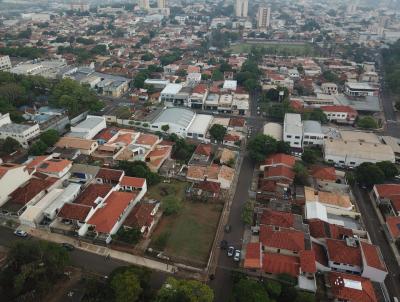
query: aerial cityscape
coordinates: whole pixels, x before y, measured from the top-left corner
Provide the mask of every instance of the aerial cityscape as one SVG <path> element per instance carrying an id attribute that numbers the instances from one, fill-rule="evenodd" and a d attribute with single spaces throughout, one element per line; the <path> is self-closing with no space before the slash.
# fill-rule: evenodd
<path id="1" fill-rule="evenodd" d="M 101 0 L 0 0 L 0 301 L 99 302 L 400 302 L 400 0 Z"/>

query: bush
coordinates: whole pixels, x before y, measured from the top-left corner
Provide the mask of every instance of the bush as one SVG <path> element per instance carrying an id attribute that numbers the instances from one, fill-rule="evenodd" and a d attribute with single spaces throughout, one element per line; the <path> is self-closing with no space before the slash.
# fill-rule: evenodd
<path id="1" fill-rule="evenodd" d="M 282 286 L 281 285 L 278 281 L 272 280 L 267 280 L 265 286 L 266 289 L 269 294 L 272 298 L 276 298 L 280 296 L 282 290 Z"/>
<path id="2" fill-rule="evenodd" d="M 171 215 L 176 214 L 180 211 L 182 207 L 182 203 L 180 200 L 173 196 L 168 196 L 162 200 L 162 206 L 164 214 L 168 216 Z"/>
<path id="3" fill-rule="evenodd" d="M 279 280 L 287 284 L 296 285 L 297 283 L 296 277 L 295 279 L 294 277 L 290 275 L 285 273 L 282 273 L 277 276 L 278 280 Z"/>
<path id="4" fill-rule="evenodd" d="M 366 117 L 359 118 L 357 122 L 357 126 L 361 128 L 368 129 L 376 129 L 378 128 L 378 124 L 376 120 L 373 117 L 369 116 L 364 116 Z"/>
<path id="5" fill-rule="evenodd" d="M 123 227 L 121 227 L 118 231 L 113 237 L 117 240 L 130 244 L 134 244 L 138 243 L 141 239 L 142 238 L 142 234 L 139 228 L 135 227 L 136 228 L 126 229 Z"/>
<path id="6" fill-rule="evenodd" d="M 171 235 L 172 234 L 168 231 L 165 231 L 162 233 L 154 240 L 153 245 L 156 250 L 162 251 L 164 250 Z"/>

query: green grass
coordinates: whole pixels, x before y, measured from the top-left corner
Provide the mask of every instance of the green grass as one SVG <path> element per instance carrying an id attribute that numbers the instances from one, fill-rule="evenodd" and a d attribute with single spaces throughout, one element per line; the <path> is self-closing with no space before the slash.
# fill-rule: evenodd
<path id="1" fill-rule="evenodd" d="M 164 254 L 175 260 L 189 264 L 189 265 L 202 266 L 206 265 L 222 209 L 222 204 L 192 202 L 184 200 L 185 190 L 188 184 L 186 182 L 172 181 L 169 183 L 164 183 L 150 188 L 149 197 L 161 200 L 167 196 L 172 195 L 181 199 L 183 203 L 183 207 L 179 213 L 169 216 L 163 216 L 156 228 L 152 236 L 150 247 L 159 250 L 163 250 Z M 166 190 L 169 194 L 165 195 Z"/>
<path id="2" fill-rule="evenodd" d="M 266 49 L 267 54 L 273 54 L 287 56 L 310 56 L 317 55 L 316 51 L 312 45 L 306 43 L 302 44 L 274 43 L 269 42 L 261 43 L 254 43 L 244 42 L 233 45 L 228 49 L 235 53 L 239 52 L 244 53 L 249 53 L 253 46 L 262 47 Z"/>

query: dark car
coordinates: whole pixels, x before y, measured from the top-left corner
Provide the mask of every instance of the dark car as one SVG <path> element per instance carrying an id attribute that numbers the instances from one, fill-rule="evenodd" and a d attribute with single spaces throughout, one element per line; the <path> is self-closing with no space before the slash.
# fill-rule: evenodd
<path id="1" fill-rule="evenodd" d="M 228 242 L 226 240 L 222 240 L 220 243 L 220 247 L 222 250 L 226 250 L 228 246 Z"/>
<path id="2" fill-rule="evenodd" d="M 76 249 L 75 248 L 72 244 L 67 243 L 63 243 L 60 245 L 68 251 L 72 251 Z"/>

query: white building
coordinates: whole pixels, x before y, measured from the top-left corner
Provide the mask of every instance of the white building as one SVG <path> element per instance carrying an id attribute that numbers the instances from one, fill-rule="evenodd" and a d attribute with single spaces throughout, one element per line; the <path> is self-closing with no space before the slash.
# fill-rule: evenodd
<path id="1" fill-rule="evenodd" d="M 106 128 L 106 120 L 104 116 L 96 116 L 88 115 L 84 121 L 73 127 L 71 127 L 71 131 L 68 135 L 68 136 L 86 139 L 91 139 L 95 136 L 102 130 Z"/>
<path id="2" fill-rule="evenodd" d="M 345 85 L 345 94 L 349 96 L 361 97 L 370 96 L 376 96 L 379 90 L 380 89 L 371 86 L 370 84 L 362 82 L 346 82 Z"/>
<path id="3" fill-rule="evenodd" d="M 201 140 L 204 140 L 206 136 L 208 130 L 214 118 L 210 115 L 200 114 L 196 114 L 196 115 L 193 121 L 187 131 L 186 135 L 189 139 L 190 138 Z"/>
<path id="4" fill-rule="evenodd" d="M 246 18 L 248 14 L 248 0 L 236 0 L 236 4 L 235 9 L 236 13 L 236 17 L 241 17 Z"/>
<path id="5" fill-rule="evenodd" d="M 257 18 L 257 22 L 258 28 L 269 28 L 270 26 L 271 7 L 260 6 L 258 10 Z"/>
<path id="6" fill-rule="evenodd" d="M 186 134 L 190 126 L 195 119 L 196 113 L 188 109 L 172 107 L 171 108 L 167 108 L 160 113 L 151 123 L 151 130 L 156 131 L 161 131 L 161 127 L 168 124 L 170 133 L 174 133 L 182 137 L 186 137 Z"/>
<path id="7" fill-rule="evenodd" d="M 45 207 L 44 213 L 43 211 L 44 216 L 50 220 L 53 220 L 66 202 L 73 202 L 77 196 L 78 196 L 81 191 L 81 184 L 69 183 L 67 187 L 64 189 L 62 191 L 46 209 Z"/>
<path id="8" fill-rule="evenodd" d="M 7 163 L 0 165 L 0 176 L 1 174 L 0 181 L 0 207 L 7 201 L 8 195 L 19 187 L 28 180 L 30 179 L 29 173 L 25 166 L 13 164 Z"/>
<path id="9" fill-rule="evenodd" d="M 322 83 L 321 88 L 323 92 L 324 93 L 330 95 L 334 95 L 338 94 L 338 88 L 337 84 L 333 83 Z"/>
<path id="10" fill-rule="evenodd" d="M 0 127 L 0 139 L 5 139 L 8 137 L 10 137 L 18 141 L 22 146 L 22 147 L 27 148 L 29 147 L 29 141 L 39 136 L 40 132 L 39 124 L 19 124 L 11 123 L 9 124 L 5 124 Z"/>
<path id="11" fill-rule="evenodd" d="M 171 84 L 167 84 L 165 88 L 161 91 L 159 101 L 160 99 L 160 102 L 172 103 L 173 104 L 179 92 L 182 90 L 183 86 L 184 85 L 180 84 L 170 83 Z"/>
<path id="12" fill-rule="evenodd" d="M 11 124 L 10 114 L 9 113 L 3 114 L 0 113 L 0 126 L 2 126 L 6 124 Z"/>
<path id="13" fill-rule="evenodd" d="M 309 120 L 307 120 L 303 122 L 303 147 L 306 146 L 319 145 L 323 145 L 324 139 L 324 134 L 322 130 L 321 124 L 317 121 Z"/>
<path id="14" fill-rule="evenodd" d="M 297 153 L 301 153 L 302 144 L 303 136 L 303 125 L 301 119 L 301 114 L 287 113 L 285 115 L 284 122 L 284 126 L 283 139 L 284 141 L 289 143 L 290 147 L 295 149 L 294 152 Z"/>
<path id="15" fill-rule="evenodd" d="M 8 55 L 6 56 L 0 56 L 0 71 L 7 71 L 11 69 L 12 67 L 12 65 L 9 57 Z"/>
<path id="16" fill-rule="evenodd" d="M 145 82 L 145 84 L 150 85 L 157 89 L 164 89 L 170 82 L 169 80 L 155 79 L 146 79 Z"/>

